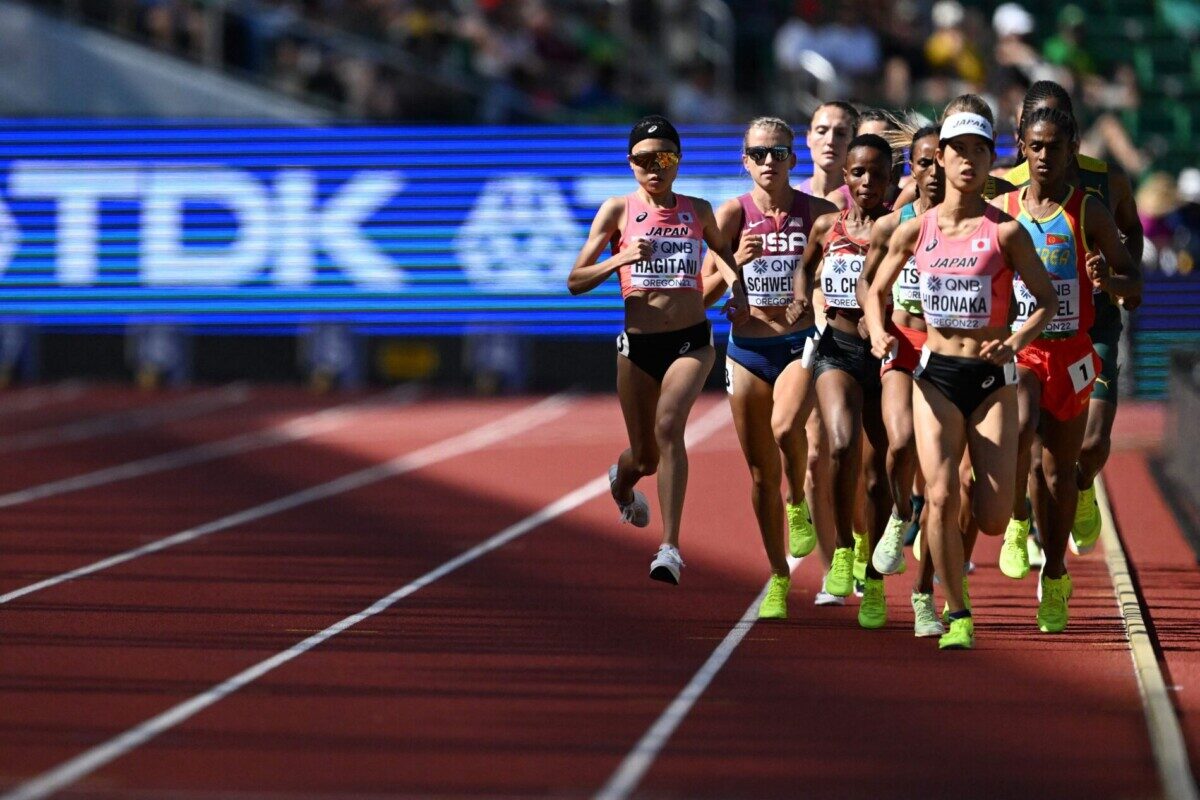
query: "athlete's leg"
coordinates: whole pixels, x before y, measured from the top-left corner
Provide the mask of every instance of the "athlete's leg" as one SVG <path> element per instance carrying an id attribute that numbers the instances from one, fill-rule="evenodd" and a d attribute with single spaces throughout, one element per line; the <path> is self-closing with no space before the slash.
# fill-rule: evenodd
<path id="1" fill-rule="evenodd" d="M 817 531 L 818 547 L 825 569 L 829 568 L 836 543 L 836 527 L 833 496 L 833 476 L 823 418 L 818 404 L 813 410 L 806 424 L 808 446 L 808 461 L 805 488 L 814 525 Z"/>
<path id="2" fill-rule="evenodd" d="M 1018 432 L 1018 413 L 1016 399 L 1016 387 L 1006 386 L 990 394 L 971 416 L 967 429 L 967 441 L 975 479 L 972 494 L 972 504 L 975 521 L 981 533 L 988 535 L 1000 535 L 1005 531 L 1012 508 L 1012 497 L 1016 484 L 1015 477 L 1017 453 L 1011 445 Z"/>
<path id="3" fill-rule="evenodd" d="M 893 369 L 882 376 L 882 414 L 887 436 L 887 446 L 886 469 L 893 496 L 894 512 L 898 519 L 908 520 L 913 516 L 912 491 L 917 471 L 916 452 L 912 418 L 912 376 L 905 371 Z"/>
<path id="4" fill-rule="evenodd" d="M 919 464 L 926 480 L 926 517 L 922 524 L 922 538 L 929 541 L 929 554 L 946 594 L 950 612 L 959 612 L 965 609 L 962 593 L 963 554 L 959 520 L 960 489 L 959 484 L 959 465 L 965 445 L 965 425 L 960 411 L 941 391 L 919 380 L 914 383 L 913 411 Z"/>
<path id="5" fill-rule="evenodd" d="M 1046 518 L 1038 520 L 1046 561 L 1042 573 L 1049 578 L 1060 578 L 1065 572 L 1065 554 L 1075 512 L 1079 489 L 1075 479 L 1075 469 L 1089 416 L 1085 411 L 1069 421 L 1060 421 L 1048 413 L 1044 414 L 1041 426 L 1043 453 L 1039 478 L 1039 490 L 1046 492 Z"/>
<path id="6" fill-rule="evenodd" d="M 684 435 L 687 418 L 712 368 L 715 358 L 715 349 L 710 346 L 678 358 L 668 369 L 664 377 L 655 416 L 654 435 L 660 454 L 658 478 L 658 491 L 664 527 L 663 542 L 677 547 L 679 543 L 679 532 L 688 472 L 688 462 L 684 442 Z"/>
<path id="7" fill-rule="evenodd" d="M 863 463 L 862 474 L 865 503 L 866 531 L 869 543 L 869 550 L 873 554 L 886 527 L 893 508 L 892 488 L 889 483 L 887 467 L 889 448 L 889 441 L 882 414 L 880 392 L 867 390 L 863 392 L 862 428 L 865 434 L 863 441 Z M 867 577 L 876 578 L 881 577 L 869 559 L 867 569 Z M 896 542 L 902 543 L 898 535 Z"/>
<path id="8" fill-rule="evenodd" d="M 841 370 L 827 370 L 816 379 L 817 394 L 828 442 L 833 492 L 836 545 L 839 549 L 853 547 L 852 528 L 861 471 L 862 446 L 861 441 L 863 396 L 861 388 L 849 373 Z"/>
<path id="9" fill-rule="evenodd" d="M 730 361 L 731 389 L 730 404 L 737 434 L 751 474 L 751 499 L 768 559 L 774 574 L 786 577 L 789 573 L 784 543 L 784 528 L 783 507 L 780 495 L 781 478 L 780 457 L 771 429 L 772 404 L 772 386 L 737 363 Z"/>
<path id="10" fill-rule="evenodd" d="M 621 453 L 617 461 L 618 471 L 613 487 L 613 494 L 617 501 L 623 504 L 631 503 L 633 487 L 641 478 L 656 473 L 659 463 L 659 452 L 655 438 L 655 416 L 661 388 L 660 384 L 626 357 L 617 355 L 617 386 L 623 415 L 627 430 L 630 447 Z"/>
<path id="11" fill-rule="evenodd" d="M 1012 498 L 1011 518 L 1017 520 L 1028 520 L 1029 516 L 1026 498 L 1030 468 L 1040 413 L 1041 384 L 1033 372 L 1018 365 L 1017 407 L 1019 430 L 1017 441 L 1017 457 L 1014 487 Z"/>
<path id="12" fill-rule="evenodd" d="M 784 475 L 787 481 L 787 501 L 798 506 L 806 497 L 805 488 L 809 451 L 806 423 L 816 401 L 816 394 L 812 387 L 811 371 L 803 367 L 800 361 L 794 361 L 787 365 L 776 381 L 774 389 L 771 427 L 774 438 L 783 457 Z"/>
<path id="13" fill-rule="evenodd" d="M 1088 404 L 1087 421 L 1083 443 L 1078 462 L 1077 487 L 1082 490 L 1089 488 L 1107 461 L 1111 450 L 1111 436 L 1118 405 L 1107 400 L 1100 400 L 1093 398 Z"/>

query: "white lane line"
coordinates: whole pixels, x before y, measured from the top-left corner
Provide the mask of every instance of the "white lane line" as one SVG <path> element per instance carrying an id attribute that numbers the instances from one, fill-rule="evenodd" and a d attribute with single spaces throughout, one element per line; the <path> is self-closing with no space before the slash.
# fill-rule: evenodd
<path id="1" fill-rule="evenodd" d="M 1191 770 L 1187 746 L 1157 658 L 1147 624 L 1141 612 L 1141 605 L 1122 543 L 1116 529 L 1104 481 L 1098 476 L 1095 482 L 1097 499 L 1102 520 L 1101 535 L 1106 564 L 1113 583 L 1118 609 L 1121 614 L 1130 648 L 1136 678 L 1148 726 L 1150 743 L 1166 800 L 1198 800 L 1197 786 Z"/>
<path id="2" fill-rule="evenodd" d="M 201 444 L 45 483 L 0 495 L 0 509 L 41 499 L 202 463 L 310 438 L 332 430 L 347 423 L 356 412 L 376 406 L 396 407 L 412 402 L 418 394 L 416 387 L 406 386 L 380 396 L 354 401 L 296 418 L 263 430 L 240 434 L 220 441 Z"/>
<path id="3" fill-rule="evenodd" d="M 340 477 L 177 533 L 0 595 L 0 605 L 57 585 L 82 577 L 219 532 L 413 471 L 441 461 L 485 448 L 565 414 L 571 401 L 562 395 L 556 395 L 500 419 L 379 464 Z"/>
<path id="4" fill-rule="evenodd" d="M 41 447 L 77 442 L 93 438 L 119 434 L 195 417 L 245 402 L 250 394 L 248 387 L 239 383 L 146 408 L 117 412 L 58 426 L 33 430 L 0 438 L 0 453 L 20 452 Z"/>
<path id="5" fill-rule="evenodd" d="M 66 402 L 82 396 L 86 390 L 85 384 L 79 381 L 68 381 L 56 385 L 41 387 L 34 387 L 0 399 L 0 414 L 13 414 L 42 408 L 60 402 Z"/>
<path id="6" fill-rule="evenodd" d="M 670 738 L 743 640 L 756 622 L 758 609 L 769 587 L 769 580 L 763 587 L 739 620 L 688 683 L 640 739 L 595 796 L 596 800 L 624 800 L 635 790 Z M 788 557 L 789 568 L 792 573 L 803 559 Z"/>
<path id="7" fill-rule="evenodd" d="M 135 749 L 160 734 L 176 726 L 275 669 L 298 657 L 357 624 L 387 610 L 396 603 L 465 565 L 497 549 L 543 524 L 609 491 L 607 474 L 590 481 L 529 516 L 356 613 L 295 644 L 290 648 L 254 665 L 194 697 L 189 699 L 17 787 L 0 800 L 36 800 L 57 792 Z M 729 422 L 730 416 L 727 403 L 718 403 L 714 408 L 688 426 L 687 443 L 693 445 L 714 433 Z"/>

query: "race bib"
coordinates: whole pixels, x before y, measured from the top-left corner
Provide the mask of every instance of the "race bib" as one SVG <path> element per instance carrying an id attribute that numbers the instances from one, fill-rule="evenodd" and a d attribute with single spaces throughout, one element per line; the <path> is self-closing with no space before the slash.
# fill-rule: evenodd
<path id="1" fill-rule="evenodd" d="M 920 297 L 927 324 L 936 327 L 964 329 L 981 329 L 989 326 L 992 312 L 992 288 L 990 275 L 970 275 L 960 276 L 923 272 L 920 277 Z"/>
<path id="2" fill-rule="evenodd" d="M 653 238 L 648 240 L 652 245 L 652 256 L 648 259 L 634 263 L 630 269 L 630 284 L 633 288 L 645 290 L 672 289 L 698 289 L 701 258 L 701 240 L 686 238 Z"/>
<path id="3" fill-rule="evenodd" d="M 855 309 L 859 308 L 855 290 L 865 261 L 864 255 L 832 254 L 824 259 L 821 276 L 821 286 L 827 306 L 836 308 Z"/>
<path id="4" fill-rule="evenodd" d="M 1058 298 L 1058 310 L 1055 317 L 1046 328 L 1044 333 L 1076 333 L 1080 326 L 1080 287 L 1078 279 L 1052 279 L 1052 285 Z M 1037 306 L 1034 297 L 1020 278 L 1015 278 L 1014 283 L 1014 301 L 1017 306 L 1017 313 L 1012 325 L 1012 330 L 1016 331 L 1026 322 Z"/>
<path id="5" fill-rule="evenodd" d="M 795 255 L 764 255 L 747 264 L 743 269 L 743 280 L 749 305 L 760 307 L 776 307 L 789 305 L 793 299 L 793 277 L 800 257 Z"/>
<path id="6" fill-rule="evenodd" d="M 901 271 L 894 288 L 894 296 L 897 301 L 904 302 L 915 302 L 921 300 L 919 272 L 914 258 L 910 257 Z"/>
<path id="7" fill-rule="evenodd" d="M 1090 351 L 1086 356 L 1068 366 L 1067 370 L 1072 382 L 1075 393 L 1079 394 L 1092 385 L 1097 376 L 1092 355 Z"/>

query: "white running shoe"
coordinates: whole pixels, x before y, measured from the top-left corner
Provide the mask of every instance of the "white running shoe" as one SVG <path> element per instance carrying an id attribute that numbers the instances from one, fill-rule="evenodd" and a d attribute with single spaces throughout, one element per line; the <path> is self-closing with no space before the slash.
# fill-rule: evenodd
<path id="1" fill-rule="evenodd" d="M 890 516 L 883 535 L 876 546 L 871 562 L 875 570 L 884 575 L 891 575 L 902 571 L 905 564 L 904 545 L 904 533 L 907 523 L 903 520 Z"/>
<path id="2" fill-rule="evenodd" d="M 914 635 L 919 638 L 939 636 L 945 633 L 945 628 L 937 616 L 934 607 L 933 594 L 912 593 L 911 600 L 914 613 Z"/>
<path id="3" fill-rule="evenodd" d="M 641 528 L 648 527 L 650 520 L 650 508 L 644 494 L 634 488 L 633 493 L 633 499 L 630 503 L 623 505 L 613 497 L 621 513 L 620 520 L 621 524 L 628 523 Z M 616 481 L 618 470 L 617 465 L 611 465 L 608 474 L 611 490 Z"/>
<path id="4" fill-rule="evenodd" d="M 677 548 L 668 544 L 662 544 L 651 564 L 650 573 L 651 579 L 678 585 L 681 570 L 685 565 Z"/>
<path id="5" fill-rule="evenodd" d="M 1029 536 L 1026 543 L 1029 560 L 1031 567 L 1040 567 L 1044 565 L 1045 561 L 1045 557 L 1042 548 L 1033 536 Z"/>
<path id="6" fill-rule="evenodd" d="M 825 579 L 826 581 L 828 574 L 827 572 L 822 581 L 821 589 L 816 594 L 814 601 L 814 605 L 819 606 L 845 606 L 845 598 L 831 594 L 826 591 Z"/>

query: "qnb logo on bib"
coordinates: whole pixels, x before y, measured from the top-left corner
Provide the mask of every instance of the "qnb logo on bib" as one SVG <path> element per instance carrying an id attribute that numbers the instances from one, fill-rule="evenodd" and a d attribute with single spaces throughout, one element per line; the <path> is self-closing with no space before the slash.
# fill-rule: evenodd
<path id="1" fill-rule="evenodd" d="M 975 329 L 988 327 L 992 308 L 991 275 L 962 276 L 922 273 L 920 281 L 921 292 L 920 297 L 927 323 L 933 326 L 964 329 Z"/>
<path id="2" fill-rule="evenodd" d="M 862 255 L 835 254 L 827 257 L 823 265 L 821 282 L 826 304 L 831 307 L 853 309 L 859 308 L 855 292 L 865 259 Z"/>
<path id="3" fill-rule="evenodd" d="M 652 258 L 634 263 L 630 272 L 630 281 L 634 288 L 649 289 L 698 288 L 698 279 L 700 267 L 701 244 L 699 240 L 687 238 L 655 238 L 650 240 L 652 247 Z"/>
<path id="4" fill-rule="evenodd" d="M 790 305 L 793 294 L 793 277 L 799 257 L 794 255 L 764 256 L 754 260 L 744 274 L 744 282 L 748 300 L 751 305 L 760 307 L 769 306 L 773 307 Z"/>
<path id="5" fill-rule="evenodd" d="M 1043 333 L 1073 333 L 1080 329 L 1080 285 L 1078 280 L 1070 279 L 1060 279 L 1052 277 L 1051 283 L 1058 298 L 1058 309 L 1056 315 L 1045 329 Z M 1018 278 L 1014 280 L 1014 301 L 1017 305 L 1017 313 L 1012 324 L 1012 329 L 1017 330 L 1025 323 L 1036 308 L 1036 300 L 1022 280 Z"/>

